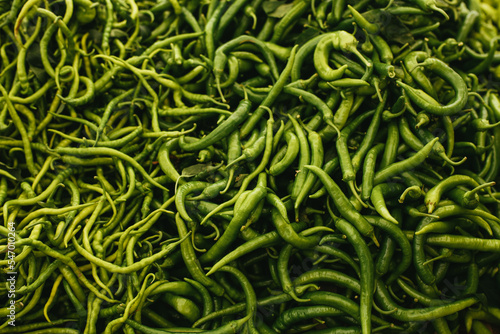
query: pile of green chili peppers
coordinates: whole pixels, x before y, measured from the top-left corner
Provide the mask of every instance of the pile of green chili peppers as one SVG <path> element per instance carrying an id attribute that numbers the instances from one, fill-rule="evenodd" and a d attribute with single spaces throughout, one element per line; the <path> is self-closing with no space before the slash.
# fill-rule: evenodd
<path id="1" fill-rule="evenodd" d="M 500 333 L 500 193 L 494 189 L 500 174 L 500 3 L 495 0 L 205 0 L 0 0 L 0 281 L 0 333 L 126 333 L 158 334 L 163 333 L 439 333 Z"/>

